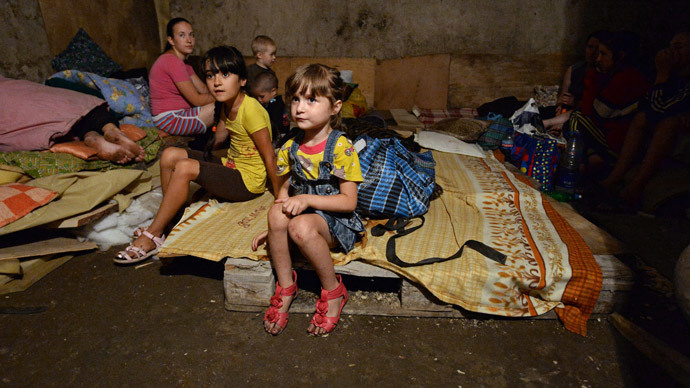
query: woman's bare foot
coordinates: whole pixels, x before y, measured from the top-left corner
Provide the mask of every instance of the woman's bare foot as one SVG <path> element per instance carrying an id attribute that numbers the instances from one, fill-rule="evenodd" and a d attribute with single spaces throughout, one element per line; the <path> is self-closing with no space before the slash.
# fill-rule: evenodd
<path id="1" fill-rule="evenodd" d="M 103 130 L 105 140 L 123 147 L 128 152 L 128 156 L 138 162 L 141 162 L 145 160 L 146 153 L 144 149 L 126 136 L 122 131 L 113 124 L 109 123 L 104 126 L 102 130 Z"/>
<path id="2" fill-rule="evenodd" d="M 326 317 L 337 317 L 339 314 L 340 306 L 343 299 L 342 296 L 334 299 L 328 300 L 328 310 L 326 313 Z M 327 332 L 324 328 L 314 325 L 314 323 L 310 323 L 308 327 L 308 331 L 311 335 L 320 336 L 327 334 Z"/>
<path id="3" fill-rule="evenodd" d="M 128 153 L 126 149 L 120 145 L 108 141 L 98 133 L 91 131 L 86 134 L 84 138 L 85 145 L 95 149 L 97 151 L 97 155 L 100 159 L 110 161 L 119 164 L 123 164 L 129 162 L 132 158 Z"/>

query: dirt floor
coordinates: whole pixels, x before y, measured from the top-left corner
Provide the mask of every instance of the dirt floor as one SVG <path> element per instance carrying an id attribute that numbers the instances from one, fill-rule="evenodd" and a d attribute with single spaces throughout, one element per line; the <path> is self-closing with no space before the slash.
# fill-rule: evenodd
<path id="1" fill-rule="evenodd" d="M 273 338 L 262 330 L 262 314 L 229 312 L 223 308 L 223 264 L 192 258 L 180 258 L 164 264 L 159 261 L 139 269 L 114 266 L 111 260 L 117 249 L 78 255 L 24 292 L 0 296 L 0 308 L 48 307 L 45 312 L 30 314 L 0 314 L 0 387 L 129 387 L 334 386 L 515 387 L 670 387 L 681 386 L 624 339 L 604 316 L 589 321 L 587 338 L 566 331 L 558 320 L 518 320 L 481 317 L 474 319 L 436 319 L 346 315 L 347 307 L 337 330 L 325 339 L 306 336 L 309 314 L 292 314 L 285 333 Z M 627 243 L 638 256 L 629 255 L 622 258 L 637 273 L 637 285 L 631 293 L 630 303 L 618 312 L 686 356 L 690 356 L 690 328 L 673 299 L 669 270 L 690 238 L 688 219 L 661 219 L 637 216 L 615 217 L 603 216 L 594 220 Z"/>

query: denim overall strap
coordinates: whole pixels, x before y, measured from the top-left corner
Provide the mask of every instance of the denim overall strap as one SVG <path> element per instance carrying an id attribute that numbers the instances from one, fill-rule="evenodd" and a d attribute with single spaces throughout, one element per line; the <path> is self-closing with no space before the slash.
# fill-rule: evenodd
<path id="1" fill-rule="evenodd" d="M 333 166 L 334 149 L 338 139 L 343 135 L 343 132 L 334 129 L 329 135 L 323 153 L 323 159 L 319 164 L 319 174 L 317 180 L 309 180 L 305 174 L 297 156 L 297 152 L 304 135 L 303 131 L 299 132 L 294 139 L 290 151 L 289 164 L 292 172 L 291 177 L 291 184 L 298 192 L 308 194 L 315 194 L 315 186 L 328 184 L 334 178 L 331 173 Z M 339 193 L 339 185 L 332 185 L 333 187 L 327 192 L 334 194 Z"/>

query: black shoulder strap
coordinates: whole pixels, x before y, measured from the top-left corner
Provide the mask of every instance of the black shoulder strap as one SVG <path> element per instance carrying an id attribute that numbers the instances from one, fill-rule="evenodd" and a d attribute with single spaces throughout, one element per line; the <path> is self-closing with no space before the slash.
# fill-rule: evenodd
<path id="1" fill-rule="evenodd" d="M 386 250 L 386 257 L 388 261 L 400 267 L 413 267 L 447 261 L 461 257 L 465 247 L 473 249 L 488 258 L 504 265 L 506 260 L 506 255 L 483 243 L 475 240 L 467 240 L 459 249 L 455 254 L 445 258 L 435 257 L 424 259 L 415 263 L 410 263 L 402 261 L 396 254 L 396 245 L 395 240 L 411 233 L 422 227 L 425 221 L 424 216 L 419 216 L 409 219 L 398 217 L 389 219 L 385 225 L 378 225 L 371 229 L 372 236 L 381 236 L 387 231 L 396 231 L 396 234 L 390 237 L 387 243 Z M 404 229 L 415 218 L 421 219 L 421 224 L 408 229 Z"/>

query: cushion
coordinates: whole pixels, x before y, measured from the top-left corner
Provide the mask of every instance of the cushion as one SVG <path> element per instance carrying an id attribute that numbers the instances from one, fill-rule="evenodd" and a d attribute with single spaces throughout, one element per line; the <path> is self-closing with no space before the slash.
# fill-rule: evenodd
<path id="1" fill-rule="evenodd" d="M 84 160 L 88 160 L 92 158 L 97 154 L 97 150 L 88 146 L 82 141 L 72 141 L 70 142 L 63 142 L 54 144 L 50 149 L 51 152 L 56 153 L 66 153 L 77 157 Z"/>
<path id="2" fill-rule="evenodd" d="M 118 126 L 122 132 L 130 139 L 135 142 L 139 141 L 147 136 L 147 133 L 142 129 L 134 125 L 128 124 L 122 124 Z"/>
<path id="3" fill-rule="evenodd" d="M 24 216 L 29 213 L 34 209 L 51 201 L 58 193 L 41 188 L 16 183 L 0 186 L 0 228 Z"/>
<path id="4" fill-rule="evenodd" d="M 447 134 L 466 142 L 472 142 L 477 140 L 487 129 L 489 123 L 485 121 L 467 118 L 450 118 L 437 122 L 429 127 L 430 131 Z"/>
<path id="5" fill-rule="evenodd" d="M 51 152 L 56 153 L 66 153 L 77 157 L 84 160 L 91 160 L 96 159 L 97 150 L 86 145 L 84 141 L 73 141 L 69 142 L 63 142 L 54 144 L 50 149 Z M 130 139 L 136 142 L 146 137 L 147 133 L 142 129 L 136 126 L 129 124 L 122 124 L 118 126 L 122 132 Z"/>
<path id="6" fill-rule="evenodd" d="M 81 27 L 72 39 L 65 50 L 58 54 L 51 62 L 54 69 L 57 71 L 72 69 L 95 73 L 103 76 L 107 76 L 114 72 L 122 69 L 122 67 L 110 58 L 91 38 Z"/>
<path id="7" fill-rule="evenodd" d="M 485 155 L 481 148 L 476 144 L 467 143 L 450 135 L 429 131 L 421 131 L 415 135 L 415 141 L 422 147 L 440 151 L 484 158 Z"/>

